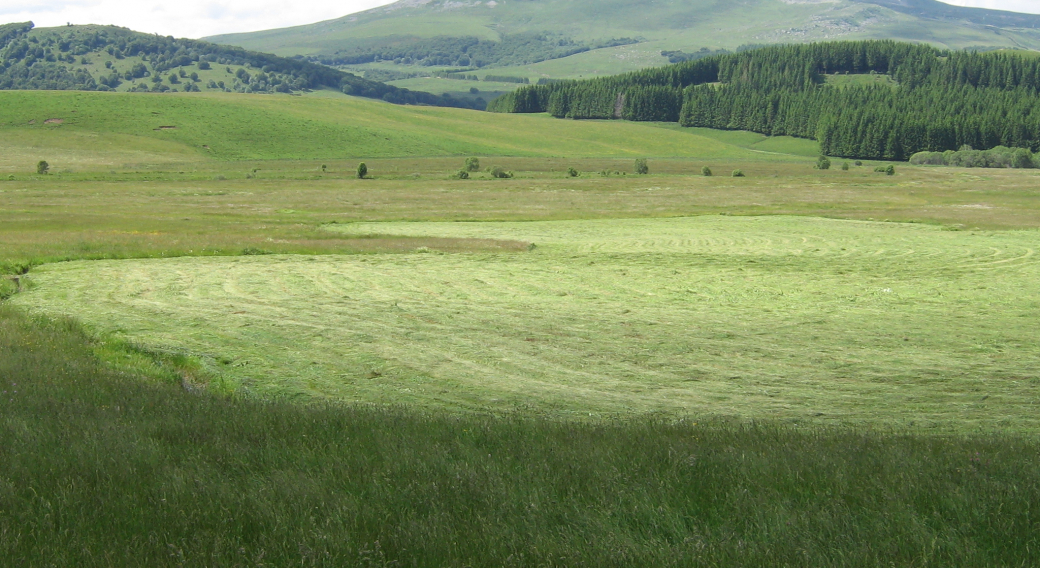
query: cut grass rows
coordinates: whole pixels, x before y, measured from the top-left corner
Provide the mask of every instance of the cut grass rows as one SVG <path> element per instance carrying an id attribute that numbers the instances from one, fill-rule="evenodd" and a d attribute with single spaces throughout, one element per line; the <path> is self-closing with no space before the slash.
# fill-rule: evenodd
<path id="1" fill-rule="evenodd" d="M 1040 402 L 1040 353 L 1033 342 L 1040 309 L 1034 288 L 1040 269 L 1036 231 L 969 233 L 921 226 L 798 218 L 702 218 L 518 223 L 376 223 L 331 226 L 347 236 L 379 233 L 427 238 L 464 238 L 535 243 L 531 252 L 379 255 L 360 257 L 268 257 L 79 262 L 45 266 L 31 273 L 32 289 L 13 299 L 19 305 L 53 315 L 69 314 L 96 330 L 155 349 L 200 355 L 208 373 L 222 384 L 268 395 L 315 396 L 362 402 L 417 404 L 429 408 L 506 411 L 520 409 L 562 417 L 651 412 L 866 425 L 945 431 L 1038 431 L 1036 411 Z"/>

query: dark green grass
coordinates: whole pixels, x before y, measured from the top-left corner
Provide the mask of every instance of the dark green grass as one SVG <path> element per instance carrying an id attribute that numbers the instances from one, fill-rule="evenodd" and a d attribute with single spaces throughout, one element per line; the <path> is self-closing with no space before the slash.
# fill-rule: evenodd
<path id="1" fill-rule="evenodd" d="M 770 424 L 661 423 L 646 419 L 583 424 L 526 417 L 452 416 L 401 410 L 251 401 L 184 390 L 171 366 L 147 380 L 115 372 L 98 363 L 89 340 L 72 323 L 35 321 L 10 308 L 0 307 L 0 562 L 12 566 L 847 566 L 1032 566 L 1040 562 L 1040 444 L 1012 437 L 911 437 L 872 431 L 802 430 Z"/>

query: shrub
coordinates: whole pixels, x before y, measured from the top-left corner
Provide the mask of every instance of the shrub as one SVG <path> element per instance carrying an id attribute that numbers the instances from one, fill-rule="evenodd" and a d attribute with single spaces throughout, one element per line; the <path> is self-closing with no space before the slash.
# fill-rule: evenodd
<path id="1" fill-rule="evenodd" d="M 571 177 L 578 177 L 579 175 L 579 171 L 572 167 L 569 167 L 567 171 L 568 176 Z"/>
<path id="2" fill-rule="evenodd" d="M 47 174 L 49 170 L 49 165 L 47 161 L 42 160 L 37 163 L 37 173 L 42 175 Z"/>
<path id="3" fill-rule="evenodd" d="M 476 172 L 480 170 L 480 166 L 479 159 L 475 157 L 470 157 L 465 160 L 465 170 L 469 172 Z"/>
<path id="4" fill-rule="evenodd" d="M 513 176 L 513 172 L 504 170 L 501 166 L 495 166 L 491 168 L 490 172 L 493 178 L 503 179 L 512 178 Z"/>
<path id="5" fill-rule="evenodd" d="M 873 171 L 876 173 L 884 173 L 887 171 L 886 170 L 885 166 L 876 166 Z"/>
<path id="6" fill-rule="evenodd" d="M 829 170 L 831 166 L 830 160 L 825 156 L 821 155 L 818 159 L 815 168 L 821 170 Z"/>
<path id="7" fill-rule="evenodd" d="M 856 160 L 854 163 L 854 165 L 858 166 L 862 166 L 863 164 L 863 162 L 859 160 Z"/>
<path id="8" fill-rule="evenodd" d="M 843 162 L 841 168 L 844 171 L 849 171 L 850 167 L 850 164 L 847 162 Z"/>
<path id="9" fill-rule="evenodd" d="M 363 179 L 367 178 L 368 170 L 367 166 L 363 161 L 357 165 L 357 175 L 358 179 Z"/>
<path id="10" fill-rule="evenodd" d="M 713 176 L 712 172 L 710 168 L 706 166 L 704 166 L 701 171 L 702 175 L 708 177 Z"/>
<path id="11" fill-rule="evenodd" d="M 648 174 L 649 170 L 646 159 L 641 158 L 635 160 L 635 173 L 642 175 Z"/>
<path id="12" fill-rule="evenodd" d="M 1019 148 L 1012 153 L 1011 166 L 1013 168 L 1033 168 L 1033 156 L 1029 149 Z"/>
<path id="13" fill-rule="evenodd" d="M 945 153 L 941 152 L 925 152 L 919 152 L 910 157 L 909 162 L 914 165 L 935 165 L 939 166 L 943 165 L 947 165 L 947 157 Z"/>
<path id="14" fill-rule="evenodd" d="M 739 169 L 733 170 L 732 177 L 745 177 L 745 174 Z"/>
<path id="15" fill-rule="evenodd" d="M 325 173 L 327 170 L 327 165 L 322 163 L 321 168 L 322 173 Z"/>
<path id="16" fill-rule="evenodd" d="M 895 170 L 894 165 L 889 164 L 884 170 L 886 174 L 890 176 L 895 175 Z"/>
<path id="17" fill-rule="evenodd" d="M 462 180 L 469 179 L 470 175 L 466 169 L 461 169 L 451 175 L 452 179 L 457 179 Z"/>

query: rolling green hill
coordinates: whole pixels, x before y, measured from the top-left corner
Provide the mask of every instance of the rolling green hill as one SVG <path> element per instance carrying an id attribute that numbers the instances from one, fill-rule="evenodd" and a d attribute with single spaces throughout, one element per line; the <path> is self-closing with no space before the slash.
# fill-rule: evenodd
<path id="1" fill-rule="evenodd" d="M 326 64 L 348 66 L 359 72 L 391 65 L 399 70 L 430 75 L 439 68 L 498 69 L 494 74 L 541 78 L 573 78 L 614 74 L 669 62 L 663 52 L 694 53 L 703 48 L 735 50 L 742 46 L 844 39 L 894 39 L 926 43 L 953 49 L 976 47 L 1040 48 L 1040 16 L 954 7 L 931 0 L 836 0 L 830 3 L 812 0 L 663 0 L 659 1 L 583 0 L 565 2 L 546 0 L 460 3 L 447 0 L 405 1 L 316 24 L 251 33 L 216 36 L 208 40 L 290 56 L 301 55 Z M 458 92 L 481 87 L 480 82 L 457 85 Z M 429 89 L 447 93 L 451 86 L 431 85 Z M 495 55 L 494 44 L 508 48 Z"/>
<path id="2" fill-rule="evenodd" d="M 0 150 L 7 159 L 0 158 L 0 171 L 8 160 L 18 160 L 23 171 L 40 159 L 47 159 L 57 167 L 89 168 L 140 162 L 263 159 L 330 159 L 352 157 L 382 157 L 475 155 L 591 157 L 638 156 L 685 156 L 768 159 L 771 155 L 752 150 L 766 137 L 719 138 L 706 129 L 681 131 L 656 125 L 606 121 L 558 122 L 546 116 L 500 115 L 461 109 L 396 105 L 333 93 L 297 97 L 216 93 L 117 93 L 0 91 Z M 791 140 L 796 153 L 812 155 L 816 148 L 813 142 Z"/>
<path id="3" fill-rule="evenodd" d="M 0 25 L 0 90 L 80 90 L 158 92 L 181 91 L 185 92 L 296 93 L 317 89 L 331 89 L 350 94 L 398 103 L 482 108 L 483 104 L 399 88 L 312 63 L 206 42 L 144 34 L 120 27 L 92 25 L 34 29 L 33 22 Z"/>

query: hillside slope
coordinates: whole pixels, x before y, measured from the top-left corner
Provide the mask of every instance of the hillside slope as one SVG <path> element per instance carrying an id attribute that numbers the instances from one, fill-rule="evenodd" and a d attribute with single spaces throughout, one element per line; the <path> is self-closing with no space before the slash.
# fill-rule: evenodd
<path id="1" fill-rule="evenodd" d="M 604 78 L 526 86 L 492 101 L 487 109 L 501 112 L 548 113 L 559 118 L 678 122 L 682 125 L 817 139 L 824 154 L 851 158 L 905 160 L 920 152 L 952 151 L 968 146 L 975 149 L 1020 148 L 1017 167 L 1032 167 L 1031 151 L 1040 150 L 1040 59 L 1016 52 L 985 53 L 944 51 L 925 45 L 888 41 L 864 41 L 775 46 Z M 873 80 L 887 75 L 885 82 Z"/>
<path id="2" fill-rule="evenodd" d="M 394 105 L 355 97 L 310 95 L 298 97 L 218 93 L 174 93 L 170 94 L 0 91 L 0 173 L 8 159 L 19 162 L 23 171 L 45 158 L 56 168 L 92 169 L 133 162 L 219 160 L 316 159 L 473 155 L 587 157 L 655 156 L 662 157 L 691 156 L 764 160 L 772 155 L 748 149 L 761 139 L 750 136 L 739 143 L 647 124 L 590 121 L 562 123 L 546 116 L 505 115 L 458 109 Z"/>
<path id="3" fill-rule="evenodd" d="M 616 73 L 669 62 L 663 52 L 734 49 L 747 44 L 801 43 L 810 41 L 844 39 L 893 39 L 929 43 L 941 47 L 957 49 L 971 47 L 1040 48 L 1040 16 L 952 6 L 932 0 L 634 0 L 579 0 L 564 2 L 557 0 L 498 1 L 463 3 L 446 0 L 403 0 L 391 5 L 311 25 L 207 38 L 215 42 L 268 51 L 286 56 L 301 55 L 331 65 L 360 65 L 357 70 L 375 68 L 409 73 L 441 67 L 475 68 L 510 68 L 513 74 L 530 78 L 573 78 Z M 514 47 L 497 56 L 492 52 L 494 42 L 521 44 L 524 56 L 518 58 Z M 575 61 L 572 65 L 547 65 L 542 62 Z"/>
<path id="4" fill-rule="evenodd" d="M 0 90 L 80 90 L 158 92 L 181 91 L 187 92 L 294 93 L 316 89 L 332 89 L 346 93 L 398 103 L 444 106 L 478 106 L 465 101 L 411 91 L 358 77 L 352 74 L 307 62 L 208 42 L 145 34 L 119 27 L 94 25 L 35 28 L 32 22 L 0 25 Z"/>

